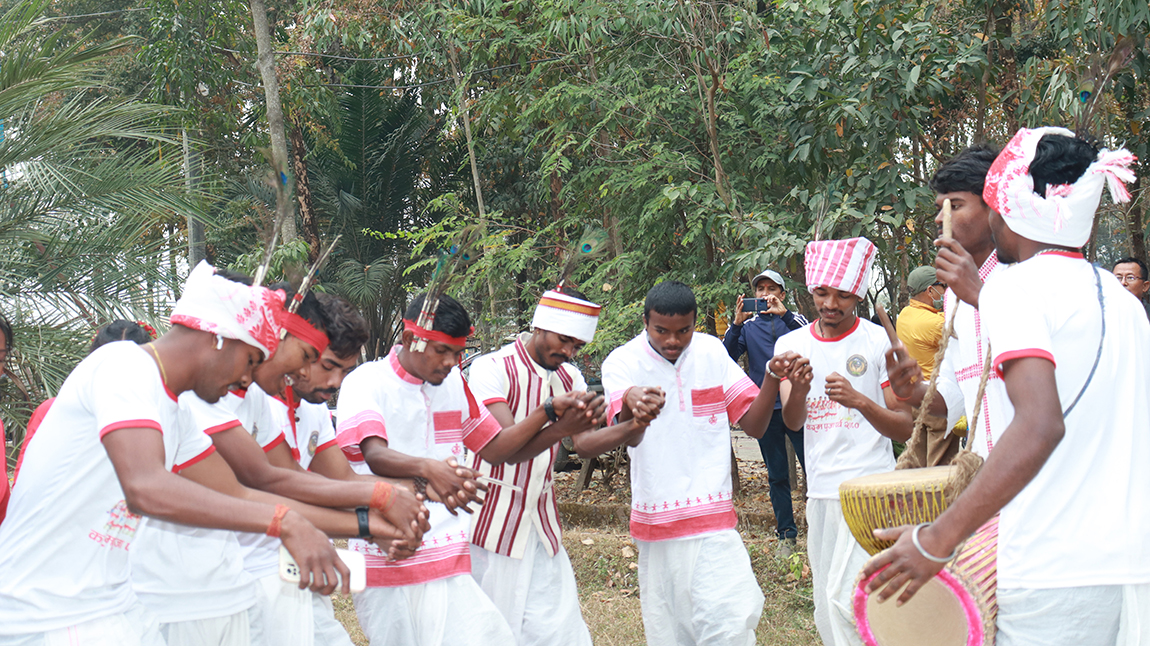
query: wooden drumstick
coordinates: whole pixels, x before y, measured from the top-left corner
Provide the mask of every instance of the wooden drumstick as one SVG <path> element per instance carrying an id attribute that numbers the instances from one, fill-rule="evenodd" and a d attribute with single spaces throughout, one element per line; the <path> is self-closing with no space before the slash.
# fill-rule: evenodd
<path id="1" fill-rule="evenodd" d="M 948 197 L 943 203 L 941 212 L 942 216 L 942 239 L 952 239 L 952 208 L 951 201 Z"/>

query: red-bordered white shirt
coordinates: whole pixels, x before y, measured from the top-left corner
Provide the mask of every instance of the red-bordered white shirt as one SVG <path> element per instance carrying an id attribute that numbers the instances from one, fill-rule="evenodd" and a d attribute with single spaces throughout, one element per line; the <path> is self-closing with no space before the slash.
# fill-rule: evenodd
<path id="1" fill-rule="evenodd" d="M 553 467 L 559 445 L 555 445 L 534 458 L 518 464 L 491 465 L 475 454 L 473 467 L 485 475 L 514 485 L 523 490 L 518 492 L 496 484 L 490 484 L 483 504 L 472 520 L 472 543 L 495 553 L 516 558 L 523 557 L 529 533 L 535 530 L 550 555 L 554 556 L 560 546 L 561 528 L 553 487 Z M 469 367 L 468 382 L 474 395 L 485 405 L 497 402 L 509 404 L 516 424 L 541 405 L 546 398 L 572 391 L 585 391 L 587 387 L 580 371 L 566 362 L 550 372 L 532 360 L 524 344 L 530 333 L 524 333 L 512 343 L 495 352 L 476 358 Z"/>
<path id="2" fill-rule="evenodd" d="M 14 488 L 7 516 L 0 531 L 0 635 L 16 635 L 49 631 L 120 613 L 137 602 L 129 581 L 129 548 L 136 536 L 142 519 L 128 510 L 120 483 L 100 439 L 109 433 L 128 428 L 151 428 L 163 434 L 166 468 L 177 469 L 212 451 L 209 439 L 202 434 L 184 434 L 177 423 L 177 399 L 165 386 L 155 361 L 145 349 L 129 340 L 104 345 L 82 361 L 67 378 L 25 454 L 19 485 Z"/>
<path id="3" fill-rule="evenodd" d="M 245 562 L 235 531 L 202 528 L 148 518 L 132 550 L 132 585 L 141 601 L 163 624 L 223 617 L 253 606 L 256 600 L 253 578 L 245 571 Z M 199 433 L 207 437 L 240 424 L 224 404 L 207 404 L 192 392 L 185 392 L 179 396 L 179 424 L 187 433 Z"/>
<path id="4" fill-rule="evenodd" d="M 946 353 L 941 364 L 937 385 L 938 391 L 947 403 L 948 429 L 953 428 L 961 416 L 966 415 L 968 432 L 967 448 L 985 458 L 1014 416 L 1014 409 L 1007 395 L 1004 384 L 998 374 L 992 371 L 988 380 L 985 395 L 973 433 L 970 432 L 978 403 L 977 395 L 985 364 L 988 340 L 979 310 L 955 297 L 954 293 L 948 288 L 944 297 L 944 314 L 947 320 L 953 315 L 955 336 L 950 339 Z M 979 270 L 980 279 L 985 283 L 1007 267 L 999 262 L 996 252 L 992 252 Z"/>
<path id="5" fill-rule="evenodd" d="M 833 372 L 846 378 L 854 389 L 885 408 L 884 388 L 889 384 L 884 353 L 890 348 L 889 338 L 881 327 L 857 317 L 854 326 L 842 335 L 832 338 L 821 337 L 817 331 L 817 322 L 783 336 L 775 345 L 776 356 L 791 350 L 809 359 L 814 378 L 807 396 L 807 416 L 803 434 L 809 499 L 839 499 L 839 484 L 848 479 L 894 470 L 895 462 L 891 440 L 879 433 L 860 412 L 829 399 L 825 393 L 825 379 Z"/>
<path id="6" fill-rule="evenodd" d="M 428 384 L 408 373 L 398 361 L 398 345 L 387 357 L 359 366 L 346 377 L 341 387 L 337 410 L 337 440 L 357 473 L 370 474 L 372 470 L 364 461 L 359 445 L 366 437 L 379 437 L 386 440 L 390 449 L 413 456 L 441 460 L 454 456 L 463 464 L 465 448 L 478 453 L 502 428 L 483 406 L 468 396 L 466 383 L 456 367 L 439 386 Z M 387 562 L 385 553 L 374 545 L 358 539 L 349 539 L 349 548 L 366 554 L 368 567 L 367 582 L 368 587 L 393 587 L 422 583 L 457 575 L 470 574 L 469 521 L 465 514 L 451 515 L 442 504 L 428 502 L 431 530 L 423 535 L 423 543 L 413 556 L 397 562 Z"/>
<path id="7" fill-rule="evenodd" d="M 1150 470 L 1145 463 L 1150 451 L 1150 326 L 1140 302 L 1105 269 L 1094 270 L 1077 252 L 1044 252 L 1001 272 L 986 283 L 980 295 L 980 309 L 992 349 L 992 366 L 997 372 L 1011 359 L 1038 358 L 1052 362 L 1062 412 L 1081 394 L 1080 400 L 1064 417 L 1065 433 L 1035 477 L 1001 510 L 999 524 L 998 585 L 1013 588 L 1059 588 L 1081 586 L 1144 584 L 1150 582 Z M 1105 305 L 1105 334 L 1103 338 L 1095 270 L 1099 274 Z M 1097 357 L 1099 362 L 1091 380 L 1083 391 Z"/>
<path id="8" fill-rule="evenodd" d="M 738 520 L 733 507 L 730 465 L 731 438 L 730 423 L 740 420 L 758 393 L 758 389 L 729 356 L 720 339 L 698 332 L 673 365 L 651 348 L 645 332 L 611 352 L 602 367 L 603 383 L 610 400 L 609 419 L 619 413 L 626 390 L 634 386 L 661 387 L 667 397 L 664 407 L 647 430 L 640 445 L 627 448 L 631 459 L 632 502 L 630 529 L 632 537 L 646 541 L 670 540 L 733 528 Z"/>

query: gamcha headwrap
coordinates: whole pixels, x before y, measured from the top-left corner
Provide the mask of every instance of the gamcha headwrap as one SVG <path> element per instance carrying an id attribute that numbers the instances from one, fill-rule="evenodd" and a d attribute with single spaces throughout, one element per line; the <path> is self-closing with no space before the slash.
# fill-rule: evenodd
<path id="1" fill-rule="evenodd" d="M 808 291 L 812 291 L 819 286 L 852 293 L 861 298 L 868 292 L 870 272 L 877 252 L 875 245 L 865 238 L 852 238 L 843 240 L 812 241 L 806 246 L 804 262 L 806 280 Z"/>
<path id="2" fill-rule="evenodd" d="M 1064 128 L 1043 127 L 1019 130 L 995 160 L 988 172 L 983 193 L 983 200 L 1001 216 L 1012 231 L 1026 238 L 1042 243 L 1078 248 L 1088 241 L 1104 185 L 1108 186 L 1112 199 L 1116 202 L 1128 202 L 1131 196 L 1123 184 L 1136 180 L 1130 168 L 1137 158 L 1126 149 L 1113 150 L 1103 149 L 1075 184 L 1047 185 L 1045 197 L 1034 193 L 1034 184 L 1029 167 L 1035 156 L 1039 140 L 1049 134 L 1074 137 L 1075 133 Z"/>
<path id="3" fill-rule="evenodd" d="M 202 260 L 192 271 L 184 287 L 183 295 L 176 303 L 170 318 L 171 323 L 215 334 L 219 337 L 238 340 L 261 350 L 266 360 L 273 355 L 278 345 L 283 324 L 285 295 L 282 291 L 245 285 L 217 275 L 215 268 Z"/>
<path id="4" fill-rule="evenodd" d="M 596 329 L 601 306 L 563 293 L 557 290 L 550 290 L 545 292 L 535 310 L 532 322 L 534 328 L 545 330 L 558 334 L 573 337 L 587 343 L 592 342 Z"/>

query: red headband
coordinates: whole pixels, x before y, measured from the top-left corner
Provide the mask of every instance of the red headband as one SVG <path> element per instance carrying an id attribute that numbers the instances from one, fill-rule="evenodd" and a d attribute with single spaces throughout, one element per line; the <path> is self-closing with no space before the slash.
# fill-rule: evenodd
<path id="1" fill-rule="evenodd" d="M 323 354 L 324 350 L 328 347 L 329 339 L 325 333 L 317 329 L 306 320 L 297 314 L 288 312 L 284 316 L 284 329 L 300 340 L 314 347 L 319 355 Z"/>
<path id="2" fill-rule="evenodd" d="M 415 322 L 408 319 L 403 319 L 404 323 L 404 330 L 412 332 L 417 337 L 430 341 L 442 342 L 451 345 L 466 346 L 467 337 L 474 333 L 474 327 L 470 328 L 468 336 L 460 337 L 453 337 L 439 331 L 431 330 L 427 330 L 417 325 Z"/>

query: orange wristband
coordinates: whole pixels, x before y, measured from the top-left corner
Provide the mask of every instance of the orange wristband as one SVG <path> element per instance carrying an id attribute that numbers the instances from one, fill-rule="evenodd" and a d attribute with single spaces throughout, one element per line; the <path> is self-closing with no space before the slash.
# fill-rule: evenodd
<path id="1" fill-rule="evenodd" d="M 375 483 L 372 496 L 368 506 L 372 509 L 385 513 L 390 509 L 395 499 L 395 494 L 394 487 L 388 482 L 379 481 Z"/>
<path id="2" fill-rule="evenodd" d="M 284 518 L 290 510 L 288 506 L 281 504 L 276 504 L 273 518 L 266 531 L 266 535 L 273 537 L 279 537 L 281 533 L 281 527 Z"/>

